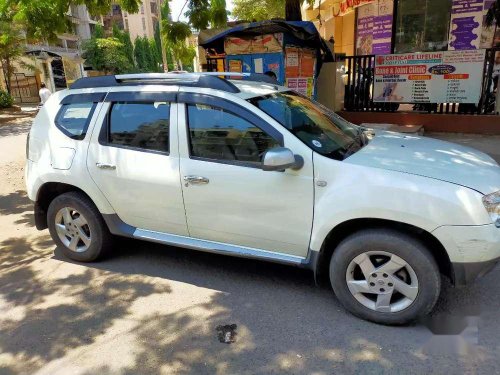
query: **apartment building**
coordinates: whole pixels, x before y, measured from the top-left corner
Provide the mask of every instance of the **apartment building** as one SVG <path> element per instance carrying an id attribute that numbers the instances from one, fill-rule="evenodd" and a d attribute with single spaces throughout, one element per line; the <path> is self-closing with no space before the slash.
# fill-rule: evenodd
<path id="1" fill-rule="evenodd" d="M 143 0 L 139 8 L 139 13 L 131 14 L 122 10 L 123 23 L 124 29 L 129 31 L 132 41 L 133 41 L 138 37 L 154 38 L 155 28 L 159 20 L 159 14 L 162 2 L 162 0 Z"/>

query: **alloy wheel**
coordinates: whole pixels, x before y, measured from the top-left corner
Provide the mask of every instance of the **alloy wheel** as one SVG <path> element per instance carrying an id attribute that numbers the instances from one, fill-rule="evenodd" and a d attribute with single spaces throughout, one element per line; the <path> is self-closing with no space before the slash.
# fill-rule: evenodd
<path id="1" fill-rule="evenodd" d="M 393 313 L 401 311 L 409 307 L 415 300 L 418 294 L 418 280 L 415 272 L 411 266 L 403 259 L 391 253 L 383 251 L 368 251 L 357 256 L 352 260 L 347 268 L 346 275 L 346 282 L 349 290 L 356 300 L 366 307 L 377 312 L 389 313 Z"/>
<path id="2" fill-rule="evenodd" d="M 90 228 L 86 219 L 80 212 L 73 208 L 69 207 L 64 207 L 58 211 L 55 217 L 55 227 L 59 238 L 66 247 L 72 251 L 77 252 L 83 252 L 87 250 L 91 244 L 92 239 L 91 236 Z"/>

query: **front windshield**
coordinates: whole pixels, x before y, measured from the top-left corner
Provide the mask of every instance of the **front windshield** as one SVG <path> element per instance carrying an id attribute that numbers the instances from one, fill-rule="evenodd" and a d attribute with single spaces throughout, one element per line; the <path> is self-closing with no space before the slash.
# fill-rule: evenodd
<path id="1" fill-rule="evenodd" d="M 313 150 L 325 156 L 340 160 L 344 159 L 361 148 L 365 142 L 364 137 L 361 136 L 362 128 L 352 125 L 325 107 L 317 104 L 295 92 L 286 91 L 248 99 L 248 101 L 272 117 L 290 131 Z"/>

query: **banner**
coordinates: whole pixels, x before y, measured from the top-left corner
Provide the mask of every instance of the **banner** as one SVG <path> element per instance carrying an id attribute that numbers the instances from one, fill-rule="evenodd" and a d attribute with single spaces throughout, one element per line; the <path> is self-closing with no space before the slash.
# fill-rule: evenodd
<path id="1" fill-rule="evenodd" d="M 242 38 L 236 37 L 225 37 L 224 43 L 225 53 L 229 55 L 252 54 L 259 53 L 282 52 L 283 38 L 283 33 L 276 33 L 274 34 L 268 34 Z"/>
<path id="2" fill-rule="evenodd" d="M 439 52 L 380 55 L 375 58 L 375 76 L 373 102 L 425 103 L 478 103 L 480 98 L 485 55 L 485 50 L 465 50 L 463 51 L 447 51 Z"/>
<path id="3" fill-rule="evenodd" d="M 480 45 L 480 35 L 482 31 L 483 11 L 483 0 L 453 0 L 452 5 L 450 26 L 449 45 L 449 50 L 461 50 L 478 49 Z"/>

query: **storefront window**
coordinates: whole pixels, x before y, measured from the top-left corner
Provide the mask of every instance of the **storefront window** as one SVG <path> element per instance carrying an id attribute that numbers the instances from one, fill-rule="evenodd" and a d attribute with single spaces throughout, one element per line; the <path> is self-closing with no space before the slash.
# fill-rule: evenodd
<path id="1" fill-rule="evenodd" d="M 395 53 L 447 50 L 451 8 L 451 0 L 398 0 L 397 13 L 395 47 Z"/>

